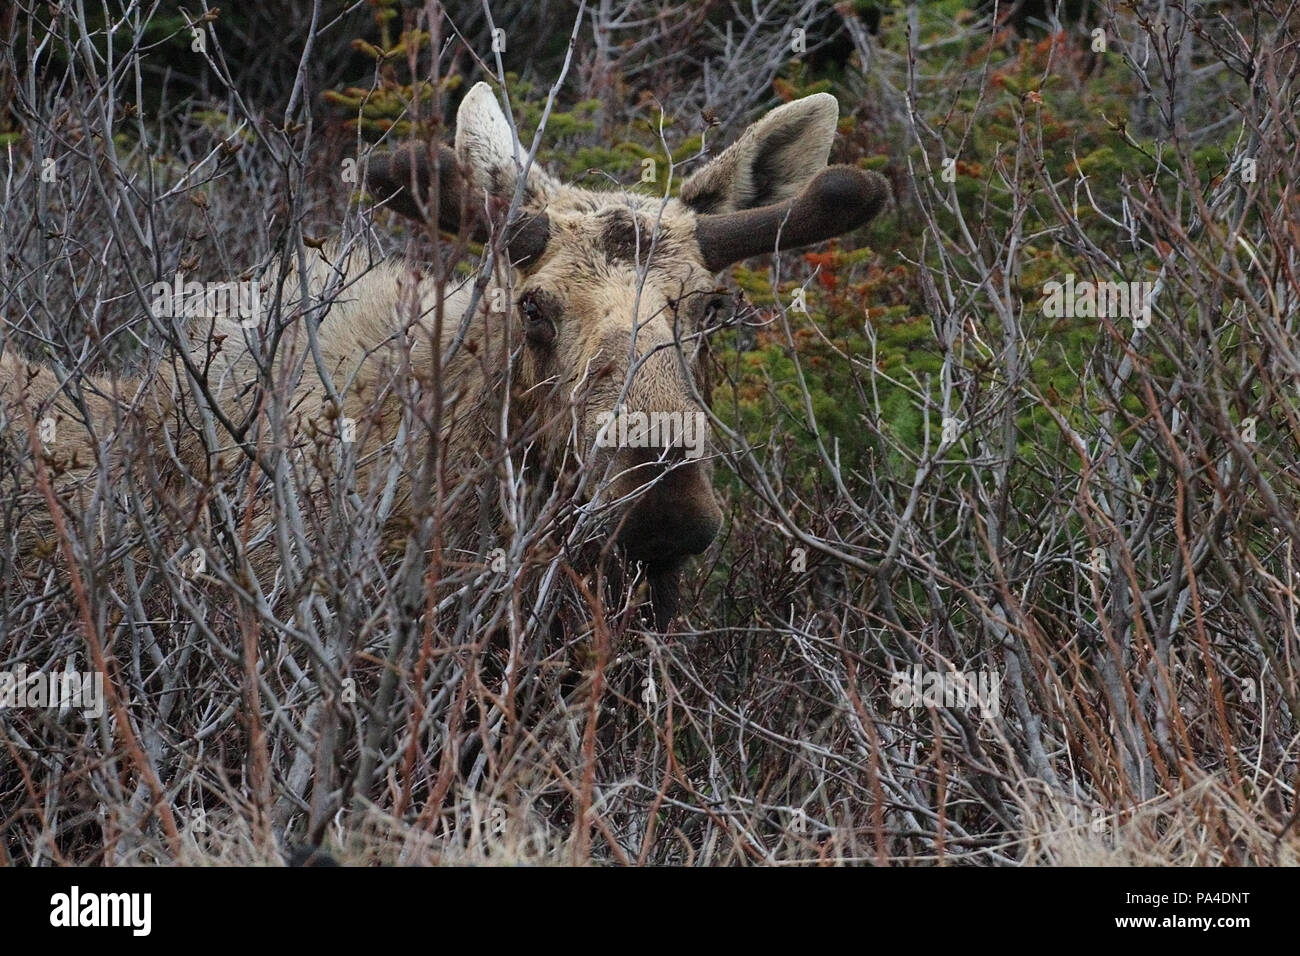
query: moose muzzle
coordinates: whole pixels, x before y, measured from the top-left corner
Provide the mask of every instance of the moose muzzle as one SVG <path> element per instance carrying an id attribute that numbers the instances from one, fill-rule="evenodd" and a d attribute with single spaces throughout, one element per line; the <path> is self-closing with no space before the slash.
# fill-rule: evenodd
<path id="1" fill-rule="evenodd" d="M 615 458 L 615 467 L 621 471 L 614 490 L 630 500 L 617 529 L 617 541 L 629 556 L 653 567 L 673 567 L 688 557 L 703 552 L 715 538 L 721 525 L 722 513 L 712 487 L 712 468 L 707 458 L 688 458 L 682 445 L 623 449 Z"/>

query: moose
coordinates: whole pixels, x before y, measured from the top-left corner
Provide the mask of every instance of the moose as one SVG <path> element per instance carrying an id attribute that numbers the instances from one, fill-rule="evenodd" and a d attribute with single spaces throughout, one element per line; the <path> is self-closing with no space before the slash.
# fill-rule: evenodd
<path id="1" fill-rule="evenodd" d="M 358 432 L 358 476 L 397 429 L 401 399 L 384 386 L 394 371 L 398 343 L 406 343 L 400 361 L 417 371 L 435 368 L 448 408 L 439 421 L 441 453 L 453 470 L 476 460 L 497 421 L 488 421 L 502 370 L 483 360 L 489 354 L 512 364 L 508 429 L 531 423 L 537 482 L 558 477 L 545 472 L 576 462 L 600 480 L 575 483 L 578 496 L 606 496 L 604 535 L 654 583 L 656 608 L 673 608 L 675 583 L 685 562 L 711 545 L 723 521 L 707 456 L 688 457 L 670 438 L 629 448 L 603 441 L 611 415 L 630 412 L 682 417 L 698 414 L 707 397 L 702 334 L 725 304 L 716 275 L 730 264 L 762 254 L 809 245 L 854 230 L 876 215 L 889 196 L 884 178 L 851 166 L 827 166 L 839 116 L 836 98 L 822 92 L 778 106 L 748 128 L 738 140 L 685 179 L 676 198 L 562 185 L 526 157 L 490 86 L 480 82 L 466 94 L 457 112 L 454 148 L 398 149 L 369 162 L 365 185 L 376 201 L 412 218 L 485 242 L 494 237 L 509 271 L 511 296 L 504 320 L 480 287 L 412 277 L 410 264 L 340 262 L 329 245 L 319 253 L 339 290 L 319 322 L 318 353 L 291 387 L 294 408 L 337 402 L 337 415 L 363 423 Z M 53 373 L 8 351 L 0 359 L 0 398 L 11 436 L 54 413 L 59 424 L 50 450 L 63 484 L 92 481 L 96 468 L 111 467 L 113 438 L 123 395 L 146 414 L 183 459 L 211 461 L 211 444 L 184 432 L 195 416 L 176 413 L 177 378 L 203 371 L 202 399 L 229 421 L 249 412 L 259 368 L 251 332 L 232 317 L 217 318 L 200 362 L 162 364 L 150 395 L 142 399 L 134 386 L 84 376 L 76 403 Z M 402 478 L 393 517 L 411 509 L 409 475 Z M 302 296 L 320 295 L 322 278 L 301 282 Z M 499 211 L 513 200 L 518 214 L 505 223 Z M 29 433 L 20 440 L 35 456 L 39 446 Z M 493 351 L 492 339 L 503 336 L 512 347 Z M 458 537 L 450 519 L 442 541 Z"/>

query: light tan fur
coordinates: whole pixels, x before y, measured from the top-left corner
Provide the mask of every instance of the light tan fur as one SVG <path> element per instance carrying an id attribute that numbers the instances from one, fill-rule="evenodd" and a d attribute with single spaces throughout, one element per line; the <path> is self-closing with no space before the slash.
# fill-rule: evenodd
<path id="1" fill-rule="evenodd" d="M 313 256 L 311 302 L 334 283 L 341 286 L 319 326 L 321 363 L 342 395 L 342 409 L 333 410 L 311 355 L 287 404 L 293 421 L 265 432 L 285 436 L 290 453 L 310 465 L 303 434 L 344 417 L 357 421 L 358 485 L 384 478 L 370 471 L 399 430 L 404 403 L 421 403 L 439 383 L 446 412 L 442 420 L 443 452 L 451 476 L 470 470 L 493 450 L 506 367 L 511 366 L 509 429 L 536 428 L 533 459 L 542 470 L 583 461 L 601 480 L 584 483 L 584 496 L 598 492 L 624 504 L 611 512 L 609 530 L 631 525 L 633 555 L 671 569 L 714 537 L 721 519 L 707 460 L 654 468 L 646 455 L 593 447 L 600 413 L 615 409 L 694 413 L 708 393 L 700 368 L 701 327 L 720 291 L 695 239 L 696 210 L 682 200 L 564 186 L 534 168 L 525 191 L 525 208 L 545 212 L 551 226 L 544 254 L 511 276 L 509 310 L 495 314 L 492 294 L 484 296 L 457 345 L 472 292 L 469 284 L 441 290 L 403 262 L 372 263 L 329 246 Z M 195 477 L 230 465 L 239 455 L 228 437 L 224 447 L 207 448 L 193 429 L 197 419 L 178 398 L 195 392 L 179 362 L 163 360 L 146 384 L 85 377 L 78 381 L 89 412 L 89 428 L 52 372 L 7 350 L 0 358 L 0 400 L 11 450 L 33 446 L 28 429 L 48 414 L 57 418 L 56 437 L 42 458 L 64 499 L 84 495 L 102 467 L 113 468 L 121 408 L 130 406 L 157 438 L 178 448 L 180 461 Z M 824 166 L 834 131 L 835 100 L 824 93 L 777 109 L 683 186 L 683 198 L 704 197 L 699 211 L 727 211 L 791 196 Z M 490 89 L 481 83 L 468 94 L 458 116 L 457 154 L 475 199 L 513 194 L 519 154 Z M 210 367 L 207 379 L 219 409 L 236 421 L 250 412 L 257 372 L 245 335 L 235 319 L 223 317 L 190 328 L 195 363 Z M 300 289 L 291 281 L 288 315 L 298 314 L 286 336 L 276 382 L 289 381 L 294 361 L 308 350 Z M 521 305 L 530 294 L 542 295 L 552 308 L 554 341 L 541 348 L 522 331 Z M 31 456 L 26 457 L 34 523 L 24 532 L 36 540 L 50 534 Z M 396 539 L 412 508 L 410 476 L 402 475 L 393 514 Z M 453 353 L 438 383 L 433 382 L 435 327 L 441 314 L 441 353 Z M 395 372 L 406 366 L 424 397 L 396 392 Z M 468 530 L 448 528 L 443 540 L 464 539 Z"/>

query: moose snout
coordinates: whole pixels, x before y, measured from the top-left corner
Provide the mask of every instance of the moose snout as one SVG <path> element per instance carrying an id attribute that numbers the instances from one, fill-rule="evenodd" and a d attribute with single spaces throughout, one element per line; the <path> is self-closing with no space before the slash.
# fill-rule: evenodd
<path id="1" fill-rule="evenodd" d="M 645 448 L 628 450 L 619 461 L 636 494 L 622 520 L 618 532 L 618 542 L 632 558 L 653 565 L 672 565 L 689 556 L 703 552 L 718 534 L 722 519 L 721 510 L 712 488 L 710 464 L 705 460 L 686 458 L 680 448 Z"/>

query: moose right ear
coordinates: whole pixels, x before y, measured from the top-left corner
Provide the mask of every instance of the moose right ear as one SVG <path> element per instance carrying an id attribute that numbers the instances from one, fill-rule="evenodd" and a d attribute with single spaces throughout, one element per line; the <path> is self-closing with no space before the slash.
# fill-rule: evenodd
<path id="1" fill-rule="evenodd" d="M 828 93 L 817 93 L 775 108 L 749 127 L 738 140 L 686 180 L 680 191 L 680 200 L 699 214 L 725 214 L 760 207 L 793 198 L 820 172 L 826 168 L 837 126 L 838 106 L 835 97 Z"/>
<path id="2" fill-rule="evenodd" d="M 379 201 L 386 201 L 389 208 L 413 219 L 424 221 L 435 205 L 434 189 L 435 172 L 429 149 L 420 143 L 401 147 L 391 153 L 370 158 L 366 180 L 367 188 Z M 442 144 L 437 148 L 436 161 L 437 196 L 436 201 L 439 228 L 450 233 L 459 233 L 464 186 L 455 151 Z"/>

